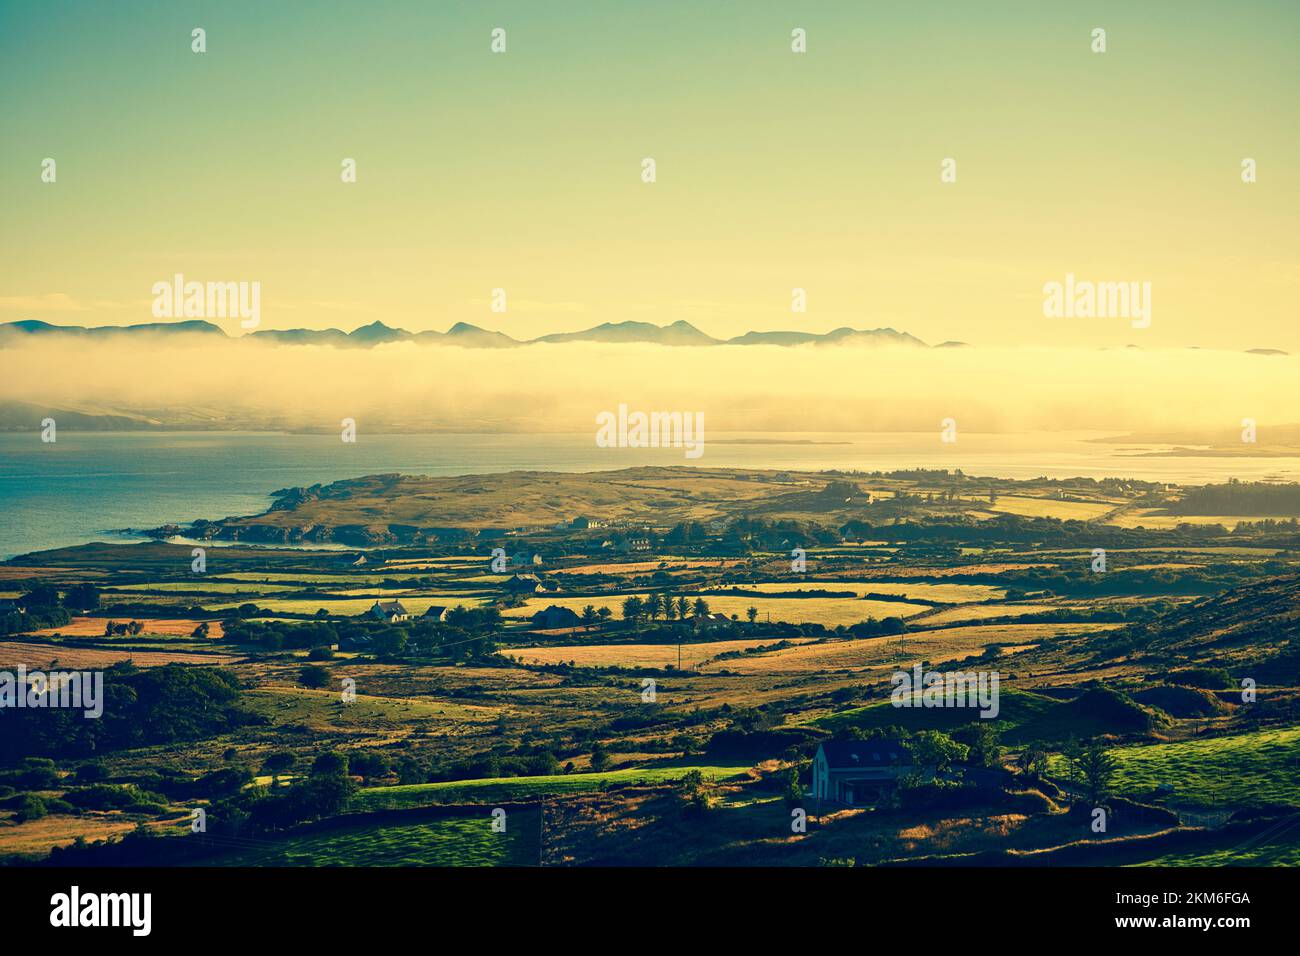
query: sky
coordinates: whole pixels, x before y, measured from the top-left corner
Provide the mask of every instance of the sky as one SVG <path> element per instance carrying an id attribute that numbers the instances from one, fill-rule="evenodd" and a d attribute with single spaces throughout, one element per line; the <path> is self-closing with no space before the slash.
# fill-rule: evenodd
<path id="1" fill-rule="evenodd" d="M 352 328 L 377 320 L 416 331 L 467 322 L 526 338 L 614 321 L 689 322 L 720 338 L 754 330 L 897 327 L 932 343 L 954 340 L 1001 348 L 1300 349 L 1300 186 L 1300 6 L 1292 2 L 997 3 L 721 2 L 299 2 L 116 0 L 112 3 L 0 1 L 0 319 L 95 325 L 151 321 L 152 285 L 179 273 L 194 281 L 260 281 L 262 328 Z M 1043 285 L 1066 278 L 1151 283 L 1152 323 L 1140 330 L 1124 319 L 1045 318 Z M 192 28 L 206 29 L 207 53 L 191 52 Z M 792 29 L 806 29 L 807 53 L 790 51 Z M 807 289 L 807 312 L 791 312 L 793 288 Z M 491 53 L 491 30 L 506 29 L 506 53 Z M 357 160 L 357 182 L 340 181 L 343 159 Z M 956 182 L 940 182 L 941 161 L 956 159 Z M 44 158 L 57 160 L 57 182 L 41 182 Z M 1258 181 L 1242 183 L 1241 161 L 1255 159 Z M 494 288 L 506 290 L 507 312 L 490 311 Z M 1095 27 L 1106 29 L 1106 53 L 1091 51 Z M 656 160 L 656 182 L 641 181 L 645 157 Z"/>

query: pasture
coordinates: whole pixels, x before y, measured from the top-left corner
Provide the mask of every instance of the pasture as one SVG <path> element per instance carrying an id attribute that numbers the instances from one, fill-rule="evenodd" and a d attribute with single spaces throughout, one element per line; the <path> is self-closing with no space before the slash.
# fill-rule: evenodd
<path id="1" fill-rule="evenodd" d="M 274 839 L 230 842 L 231 850 L 208 862 L 222 866 L 259 866 L 362 867 L 435 866 L 454 867 L 527 866 L 537 865 L 539 848 L 538 810 L 530 808 L 508 810 L 505 833 L 492 831 L 491 808 L 485 807 L 480 815 L 439 818 L 415 822 L 364 822 Z M 212 838 L 211 842 L 222 847 L 220 838 Z"/>

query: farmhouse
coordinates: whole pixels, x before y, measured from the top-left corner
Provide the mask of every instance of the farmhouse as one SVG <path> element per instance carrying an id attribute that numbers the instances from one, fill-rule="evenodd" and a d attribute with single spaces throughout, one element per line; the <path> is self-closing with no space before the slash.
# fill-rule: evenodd
<path id="1" fill-rule="evenodd" d="M 577 627 L 581 625 L 581 617 L 571 609 L 552 605 L 530 617 L 534 628 L 543 629 L 550 629 L 572 627 Z"/>
<path id="2" fill-rule="evenodd" d="M 535 574 L 523 573 L 514 575 L 505 582 L 505 588 L 510 594 L 540 593 L 546 589 L 541 580 Z"/>
<path id="3" fill-rule="evenodd" d="M 398 601 L 382 602 L 377 600 L 368 613 L 374 618 L 386 621 L 391 624 L 408 620 L 410 616 L 406 608 Z"/>
<path id="4" fill-rule="evenodd" d="M 813 762 L 812 777 L 812 794 L 815 799 L 825 802 L 852 805 L 869 805 L 877 801 L 895 786 L 901 775 L 915 768 L 910 755 L 897 740 L 889 737 L 870 740 L 827 741 L 820 744 Z"/>
<path id="5" fill-rule="evenodd" d="M 693 624 L 696 630 L 711 629 L 721 627 L 728 627 L 736 623 L 733 619 L 722 613 L 718 612 L 709 612 L 703 615 L 696 615 L 692 617 Z"/>
<path id="6" fill-rule="evenodd" d="M 450 609 L 445 606 L 430 605 L 422 615 L 422 619 L 439 622 L 445 622 Z"/>

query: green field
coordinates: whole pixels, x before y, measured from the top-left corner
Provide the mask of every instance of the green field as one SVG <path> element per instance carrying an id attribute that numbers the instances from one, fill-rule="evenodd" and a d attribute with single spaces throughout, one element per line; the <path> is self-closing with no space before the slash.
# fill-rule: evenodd
<path id="1" fill-rule="evenodd" d="M 1214 850 L 1171 854 L 1146 861 L 1137 865 L 1146 867 L 1153 866 L 1212 867 L 1231 866 L 1300 866 L 1300 842 L 1270 843 L 1257 846 L 1229 846 Z M 1296 836 L 1292 830 L 1282 835 L 1285 840 L 1296 841 Z"/>
<path id="2" fill-rule="evenodd" d="M 1036 694 L 999 688 L 999 715 L 989 721 L 1001 732 L 1004 744 L 1016 745 L 1030 741 L 1063 742 L 1072 739 L 1086 739 L 1100 734 L 1122 732 L 1128 728 L 1096 712 L 1083 700 L 1063 701 Z M 889 700 L 818 718 L 810 722 L 831 731 L 852 726 L 865 729 L 899 726 L 912 730 L 932 729 L 948 731 L 981 719 L 977 709 L 952 707 L 895 707 Z"/>
<path id="3" fill-rule="evenodd" d="M 1189 807 L 1234 809 L 1267 804 L 1300 805 L 1300 726 L 1240 735 L 1144 746 L 1122 747 L 1111 750 L 1119 764 L 1117 788 L 1122 795 L 1149 792 L 1162 782 L 1175 788 L 1168 802 Z"/>
<path id="4" fill-rule="evenodd" d="M 598 773 L 579 773 L 549 776 L 491 778 L 363 789 L 353 798 L 353 810 L 374 810 L 440 804 L 523 800 L 552 795 L 580 793 L 617 785 L 658 784 L 677 780 L 692 770 L 699 769 L 706 779 L 718 781 L 740 776 L 748 769 L 747 765 L 726 766 L 677 764 L 669 766 L 623 769 Z"/>
<path id="5" fill-rule="evenodd" d="M 412 823 L 359 825 L 266 841 L 221 855 L 214 863 L 225 866 L 526 866 L 538 863 L 539 838 L 537 810 L 513 810 L 507 813 L 505 833 L 492 832 L 489 813 L 472 817 L 453 817 Z"/>

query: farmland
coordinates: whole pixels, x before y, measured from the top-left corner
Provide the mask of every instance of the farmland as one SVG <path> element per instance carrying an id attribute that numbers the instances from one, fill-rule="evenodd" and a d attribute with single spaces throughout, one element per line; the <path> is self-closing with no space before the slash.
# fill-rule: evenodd
<path id="1" fill-rule="evenodd" d="M 101 737 L 10 735 L 0 771 L 0 853 L 30 860 L 51 852 L 135 860 L 141 846 L 211 865 L 578 865 L 636 858 L 671 864 L 815 865 L 826 857 L 872 862 L 986 853 L 1051 854 L 1088 836 L 1080 820 L 1079 747 L 1107 755 L 1106 796 L 1119 803 L 1116 860 L 1143 862 L 1141 837 L 1170 826 L 1188 845 L 1150 858 L 1249 865 L 1293 862 L 1292 847 L 1213 842 L 1238 811 L 1269 815 L 1300 806 L 1300 684 L 1295 647 L 1300 535 L 1271 527 L 1229 533 L 1212 523 L 1136 527 L 1123 520 L 1140 495 L 1147 512 L 1177 511 L 1180 491 L 1122 483 L 993 482 L 931 472 L 861 479 L 684 468 L 632 470 L 614 477 L 512 478 L 518 530 L 466 529 L 508 496 L 489 478 L 358 480 L 324 494 L 289 495 L 276 512 L 203 526 L 213 539 L 306 521 L 366 521 L 354 549 L 211 547 L 205 573 L 194 573 L 184 544 L 95 545 L 23 556 L 0 567 L 10 601 L 24 603 L 0 645 L 0 667 L 101 669 L 126 714 L 104 724 Z M 805 835 L 791 835 L 787 802 L 807 801 L 818 744 L 888 737 L 913 748 L 943 740 L 956 761 L 871 811 L 838 807 Z M 963 707 L 900 708 L 889 700 L 892 680 L 917 668 L 999 675 L 999 712 L 986 719 Z M 213 828 L 205 840 L 140 844 L 136 831 L 179 834 L 193 806 L 205 807 Z M 563 521 L 568 509 L 603 516 L 595 528 Z M 491 808 L 512 806 L 505 833 L 490 829 Z M 1106 571 L 1093 567 L 1095 547 L 1106 550 Z"/>

